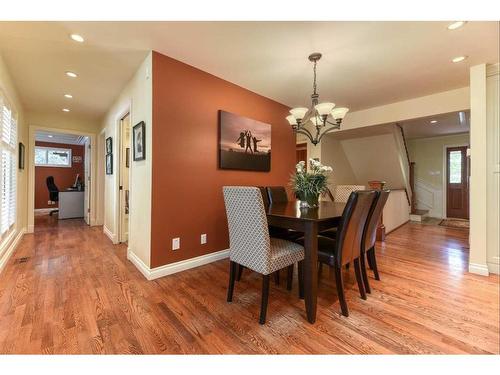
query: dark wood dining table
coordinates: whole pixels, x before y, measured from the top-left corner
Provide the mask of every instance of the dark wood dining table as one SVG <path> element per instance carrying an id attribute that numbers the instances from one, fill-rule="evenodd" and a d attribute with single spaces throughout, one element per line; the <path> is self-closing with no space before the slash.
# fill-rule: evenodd
<path id="1" fill-rule="evenodd" d="M 337 226 L 344 210 L 345 203 L 335 202 L 321 201 L 318 208 L 301 208 L 299 200 L 283 203 L 274 203 L 269 206 L 267 212 L 268 225 L 276 227 L 296 230 L 304 233 L 305 260 L 303 265 L 304 287 L 304 295 L 307 319 L 310 323 L 314 323 L 316 319 L 317 304 L 317 300 L 318 244 L 317 238 L 319 232 Z"/>

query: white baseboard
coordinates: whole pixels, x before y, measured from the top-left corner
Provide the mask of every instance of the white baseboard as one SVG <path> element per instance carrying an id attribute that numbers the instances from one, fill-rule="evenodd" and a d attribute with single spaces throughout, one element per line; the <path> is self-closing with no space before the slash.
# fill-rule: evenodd
<path id="1" fill-rule="evenodd" d="M 106 236 L 111 240 L 113 244 L 117 244 L 118 243 L 117 238 L 117 236 L 110 231 L 104 224 L 103 227 L 103 231 Z"/>
<path id="2" fill-rule="evenodd" d="M 127 257 L 139 270 L 148 280 L 152 280 L 169 275 L 179 272 L 211 263 L 229 257 L 229 250 L 223 250 L 205 255 L 169 264 L 151 269 L 129 249 L 127 251 Z"/>
<path id="3" fill-rule="evenodd" d="M 469 263 L 469 272 L 472 273 L 484 276 L 488 276 L 489 274 L 488 265 L 486 264 Z"/>
<path id="4" fill-rule="evenodd" d="M 491 259 L 492 261 L 487 262 L 488 269 L 490 273 L 499 274 L 500 274 L 500 258 L 498 257 L 494 257 Z"/>
<path id="5" fill-rule="evenodd" d="M 26 229 L 26 233 L 34 233 L 34 225 L 28 225 Z"/>
<path id="6" fill-rule="evenodd" d="M 23 228 L 17 232 L 13 232 L 5 241 L 3 245 L 0 249 L 0 272 L 3 270 L 14 251 L 25 233 L 26 233 L 26 228 Z"/>

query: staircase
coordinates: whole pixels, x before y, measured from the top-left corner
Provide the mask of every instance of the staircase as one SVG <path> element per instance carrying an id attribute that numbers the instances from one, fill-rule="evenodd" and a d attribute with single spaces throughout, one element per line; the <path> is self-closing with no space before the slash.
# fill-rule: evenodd
<path id="1" fill-rule="evenodd" d="M 400 130 L 408 163 L 409 175 L 409 185 L 406 191 L 408 200 L 411 208 L 410 215 L 410 221 L 418 222 L 422 222 L 429 215 L 429 210 L 423 209 L 417 209 L 417 204 L 415 184 L 415 162 L 411 162 L 410 159 L 406 140 L 403 128 L 398 124 L 396 124 L 399 129 Z"/>

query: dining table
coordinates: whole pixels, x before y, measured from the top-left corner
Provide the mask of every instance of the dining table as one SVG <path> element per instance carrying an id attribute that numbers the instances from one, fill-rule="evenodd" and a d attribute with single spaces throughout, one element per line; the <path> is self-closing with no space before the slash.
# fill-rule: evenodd
<path id="1" fill-rule="evenodd" d="M 305 304 L 307 319 L 310 323 L 315 323 L 317 310 L 318 258 L 318 233 L 325 230 L 338 226 L 346 203 L 325 201 L 320 201 L 318 207 L 301 207 L 300 201 L 290 201 L 270 204 L 267 210 L 267 215 L 268 225 L 286 229 L 292 229 L 304 233 L 304 240 L 305 258 L 303 264 L 303 287 Z"/>

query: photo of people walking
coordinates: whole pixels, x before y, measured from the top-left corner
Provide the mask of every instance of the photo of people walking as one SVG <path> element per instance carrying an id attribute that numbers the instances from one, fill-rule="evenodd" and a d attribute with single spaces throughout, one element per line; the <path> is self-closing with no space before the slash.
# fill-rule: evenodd
<path id="1" fill-rule="evenodd" d="M 266 171 L 270 171 L 271 149 L 271 125 L 223 111 L 219 111 L 220 142 L 219 145 L 219 166 L 223 169 L 238 169 L 245 170 Z"/>

